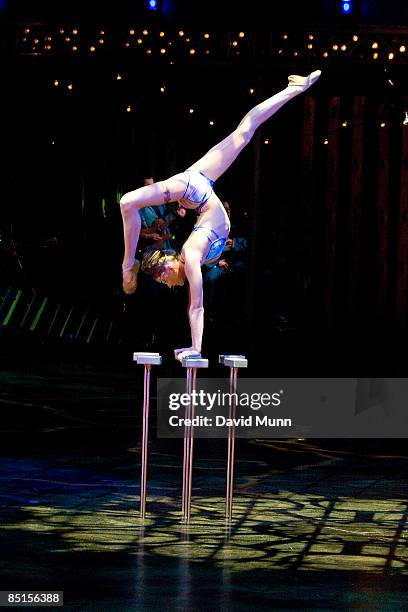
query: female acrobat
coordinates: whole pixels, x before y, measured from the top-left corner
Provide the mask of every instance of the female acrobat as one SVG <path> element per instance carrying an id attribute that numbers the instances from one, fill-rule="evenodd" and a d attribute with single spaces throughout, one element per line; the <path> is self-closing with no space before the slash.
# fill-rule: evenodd
<path id="1" fill-rule="evenodd" d="M 252 138 L 256 129 L 290 100 L 305 91 L 319 79 L 321 72 L 318 70 L 305 77 L 294 75 L 289 76 L 287 87 L 250 110 L 231 134 L 212 148 L 198 161 L 186 170 L 167 179 L 126 193 L 120 200 L 121 211 L 123 220 L 125 249 L 122 267 L 124 292 L 129 295 L 136 290 L 139 268 L 153 276 L 155 280 L 171 287 L 184 284 L 187 279 L 189 286 L 189 301 L 188 312 L 191 335 L 191 347 L 175 349 L 175 355 L 180 361 L 183 357 L 201 354 L 201 350 L 204 322 L 202 265 L 217 260 L 221 255 L 228 237 L 230 226 L 227 214 L 220 200 L 213 190 L 213 184 L 229 167 Z M 183 208 L 194 209 L 198 214 L 198 219 L 190 235 L 184 244 L 180 253 L 150 249 L 145 253 L 141 266 L 135 255 L 141 228 L 140 208 L 157 205 L 177 200 Z"/>

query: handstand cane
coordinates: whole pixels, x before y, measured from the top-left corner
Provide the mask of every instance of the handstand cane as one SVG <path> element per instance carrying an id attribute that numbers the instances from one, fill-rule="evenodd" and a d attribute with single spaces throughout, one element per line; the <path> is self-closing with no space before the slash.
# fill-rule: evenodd
<path id="1" fill-rule="evenodd" d="M 182 514 L 183 518 L 187 523 L 190 521 L 191 511 L 192 471 L 193 455 L 193 435 L 194 429 L 192 425 L 186 425 L 184 431 L 183 477 L 182 500 Z M 196 378 L 197 368 L 208 368 L 209 363 L 208 359 L 204 359 L 199 356 L 190 356 L 182 359 L 182 366 L 186 368 L 186 374 L 187 392 L 190 398 L 189 404 L 186 407 L 185 418 L 192 420 L 194 417 L 194 408 L 192 400 L 192 393 L 196 387 Z"/>
<path id="2" fill-rule="evenodd" d="M 248 364 L 247 359 L 241 355 L 219 355 L 219 363 L 220 363 L 230 368 L 230 392 L 231 400 L 229 410 L 229 419 L 236 419 L 236 408 L 237 376 L 239 368 L 246 368 Z M 227 466 L 226 501 L 225 516 L 227 520 L 231 520 L 232 516 L 233 488 L 234 466 L 235 442 L 235 427 L 233 424 L 228 430 L 228 443 Z"/>
<path id="3" fill-rule="evenodd" d="M 143 520 L 145 518 L 146 500 L 147 470 L 148 431 L 149 404 L 150 402 L 150 371 L 152 365 L 161 365 L 162 359 L 159 353 L 135 352 L 133 355 L 133 361 L 144 366 L 144 386 L 143 409 L 143 423 L 142 446 L 141 469 L 140 502 L 140 515 Z"/>

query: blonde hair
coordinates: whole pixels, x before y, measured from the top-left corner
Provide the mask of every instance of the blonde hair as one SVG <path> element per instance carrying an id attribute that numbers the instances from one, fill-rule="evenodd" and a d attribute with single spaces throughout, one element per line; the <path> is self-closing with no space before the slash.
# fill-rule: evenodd
<path id="1" fill-rule="evenodd" d="M 169 261 L 178 261 L 180 256 L 176 251 L 169 249 L 163 249 L 161 250 L 150 247 L 144 252 L 141 266 L 141 270 L 150 275 L 158 282 L 165 267 L 165 263 Z"/>

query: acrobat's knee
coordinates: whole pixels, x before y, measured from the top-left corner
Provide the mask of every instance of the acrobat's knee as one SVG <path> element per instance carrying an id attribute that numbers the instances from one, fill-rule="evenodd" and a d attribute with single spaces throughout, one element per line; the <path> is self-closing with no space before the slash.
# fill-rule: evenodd
<path id="1" fill-rule="evenodd" d="M 122 213 L 141 208 L 144 203 L 138 199 L 135 195 L 135 191 L 126 193 L 121 197 L 119 202 Z"/>
<path id="2" fill-rule="evenodd" d="M 234 139 L 234 145 L 240 149 L 246 146 L 251 140 L 254 134 L 254 127 L 241 123 L 238 127 L 233 135 Z"/>

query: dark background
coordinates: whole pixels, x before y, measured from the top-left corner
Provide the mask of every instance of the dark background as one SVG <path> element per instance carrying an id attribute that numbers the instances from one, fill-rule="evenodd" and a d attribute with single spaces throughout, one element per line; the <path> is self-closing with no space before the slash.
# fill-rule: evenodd
<path id="1" fill-rule="evenodd" d="M 54 311 L 48 304 L 33 335 L 27 322 L 21 323 L 31 302 L 45 296 L 68 309 L 73 302 L 79 323 L 89 310 L 106 318 L 107 330 L 100 331 L 98 348 L 107 344 L 137 346 L 146 341 L 139 322 L 146 322 L 141 295 L 125 301 L 120 289 L 122 246 L 121 222 L 117 200 L 124 191 L 139 186 L 144 175 L 151 174 L 158 180 L 184 169 L 233 129 L 250 107 L 285 86 L 288 73 L 324 69 L 320 83 L 309 93 L 315 105 L 313 121 L 313 164 L 305 174 L 305 147 L 310 135 L 305 130 L 306 97 L 297 98 L 265 125 L 229 171 L 216 183 L 217 193 L 231 202 L 236 230 L 250 239 L 250 270 L 240 292 L 240 316 L 223 336 L 223 329 L 207 327 L 207 349 L 216 351 L 219 344 L 261 357 L 276 345 L 289 366 L 294 353 L 301 368 L 308 360 L 308 346 L 315 343 L 320 349 L 314 365 L 326 364 L 326 354 L 332 355 L 332 367 L 343 367 L 350 345 L 356 346 L 358 358 L 389 366 L 389 351 L 406 337 L 406 281 L 397 298 L 401 259 L 399 247 L 405 236 L 402 214 L 404 183 L 402 149 L 408 83 L 405 56 L 399 54 L 395 62 L 388 61 L 387 52 L 406 41 L 408 10 L 405 2 L 355 2 L 353 16 L 340 15 L 339 2 L 247 3 L 171 1 L 160 3 L 160 10 L 154 14 L 141 2 L 94 3 L 2 2 L 2 46 L 4 94 L 2 99 L 3 199 L 0 214 L 3 298 L 11 286 L 24 292 L 10 321 L 2 330 L 2 340 L 51 342 L 53 336 L 45 322 L 51 323 Z M 363 132 L 361 218 L 358 237 L 360 265 L 356 288 L 349 288 L 353 269 L 347 220 L 353 212 L 353 131 L 329 128 L 332 98 L 339 97 L 342 117 L 350 123 L 357 96 L 366 99 Z M 176 35 L 180 26 L 197 38 L 208 28 L 211 33 L 212 56 L 190 58 L 178 47 L 167 58 L 159 57 L 157 33 L 161 28 Z M 61 45 L 54 53 L 34 53 L 21 41 L 27 25 L 44 35 L 61 27 L 79 29 L 79 52 L 75 55 Z M 183 344 L 176 336 L 186 336 L 183 289 L 157 305 L 159 320 L 171 311 L 172 325 L 161 326 L 162 345 Z M 306 52 L 306 38 L 309 31 L 332 46 L 358 32 L 362 43 L 355 53 L 332 54 L 325 64 L 320 51 Z M 130 27 L 156 32 L 153 57 L 122 47 Z M 378 187 L 378 168 L 384 155 L 379 122 L 387 121 L 387 184 Z M 240 57 L 234 56 L 228 44 L 241 28 L 247 33 Z M 93 57 L 87 50 L 100 28 L 107 32 L 104 48 Z M 327 192 L 334 180 L 336 220 L 330 229 Z M 57 336 L 79 344 L 85 337 L 77 324 L 71 333 Z M 382 49 L 379 61 L 373 61 L 370 44 L 377 36 Z M 290 32 L 290 41 L 281 57 L 277 52 L 283 32 Z M 325 137 L 337 142 L 333 160 L 324 144 Z M 336 238 L 334 265 L 328 270 L 333 234 Z M 233 302 L 218 317 L 224 322 L 234 310 Z M 386 252 L 387 276 L 382 275 L 381 248 Z M 160 85 L 166 84 L 166 95 L 159 94 Z M 382 348 L 373 357 L 372 344 Z M 195 107 L 194 116 L 187 115 L 189 106 Z M 378 225 L 384 213 L 388 223 Z M 90 317 L 82 328 L 93 325 Z M 301 50 L 295 57 L 290 49 Z"/>
<path id="2" fill-rule="evenodd" d="M 259 0 L 253 4 L 246 2 L 207 0 L 203 2 L 195 2 L 187 0 L 162 0 L 159 10 L 165 19 L 174 19 L 199 25 L 208 24 L 233 24 L 236 19 L 241 27 L 243 23 L 261 26 L 265 29 L 271 29 L 278 21 L 290 23 L 332 23 L 341 18 L 337 0 L 315 0 L 311 2 L 298 1 L 286 2 L 272 2 L 268 0 Z M 122 18 L 147 16 L 146 3 L 142 0 L 120 0 L 114 4 L 106 0 L 82 2 L 78 0 L 63 0 L 57 3 L 47 0 L 32 2 L 28 0 L 2 0 L 2 6 L 9 15 L 25 18 L 45 17 L 68 18 L 82 16 L 92 19 L 101 15 L 120 21 Z M 408 9 L 404 0 L 394 0 L 390 2 L 383 0 L 354 0 L 353 19 L 362 23 L 377 24 L 384 23 L 397 25 L 406 22 L 408 15 Z"/>

